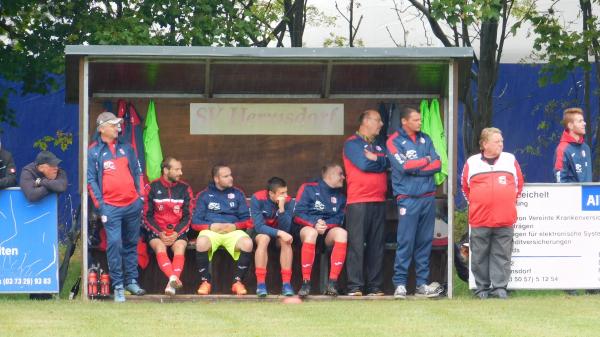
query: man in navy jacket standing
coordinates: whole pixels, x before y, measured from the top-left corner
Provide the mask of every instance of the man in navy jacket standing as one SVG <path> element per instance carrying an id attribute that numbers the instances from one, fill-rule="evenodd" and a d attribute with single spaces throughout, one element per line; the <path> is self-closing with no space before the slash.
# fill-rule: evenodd
<path id="1" fill-rule="evenodd" d="M 429 271 L 429 261 L 431 250 L 435 217 L 435 197 L 436 189 L 433 178 L 433 174 L 440 171 L 441 165 L 439 157 L 435 152 L 431 137 L 421 132 L 421 115 L 415 108 L 404 108 L 400 114 L 401 127 L 388 138 L 387 145 L 388 156 L 392 167 L 392 184 L 397 203 L 398 211 L 397 247 L 395 260 L 393 282 L 396 288 L 394 296 L 403 300 L 406 296 L 406 286 L 409 266 L 414 259 L 417 283 L 416 296 L 427 297 L 437 297 L 442 289 L 428 285 Z"/>
<path id="2" fill-rule="evenodd" d="M 199 232 L 196 242 L 196 257 L 197 269 L 200 274 L 201 282 L 197 291 L 198 295 L 208 295 L 211 291 L 211 276 L 209 272 L 209 263 L 218 247 L 224 247 L 237 263 L 232 288 L 232 293 L 238 295 L 245 295 L 247 291 L 242 281 L 251 263 L 253 243 L 245 229 L 252 228 L 252 221 L 244 192 L 233 185 L 233 178 L 231 169 L 224 165 L 215 165 L 212 170 L 213 182 L 204 190 L 198 193 L 196 200 L 196 205 L 192 219 L 192 228 Z"/>
<path id="3" fill-rule="evenodd" d="M 329 164 L 322 168 L 321 179 L 301 185 L 296 196 L 296 205 L 294 211 L 294 221 L 302 243 L 301 260 L 303 283 L 298 293 L 299 297 L 306 297 L 310 292 L 311 273 L 313 265 L 317 240 L 321 240 L 328 247 L 333 247 L 331 255 L 329 280 L 325 291 L 325 295 L 338 296 L 337 281 L 345 261 L 347 242 L 347 232 L 341 227 L 343 222 L 346 203 L 346 197 L 342 192 L 343 183 L 345 178 L 341 166 L 337 164 Z"/>

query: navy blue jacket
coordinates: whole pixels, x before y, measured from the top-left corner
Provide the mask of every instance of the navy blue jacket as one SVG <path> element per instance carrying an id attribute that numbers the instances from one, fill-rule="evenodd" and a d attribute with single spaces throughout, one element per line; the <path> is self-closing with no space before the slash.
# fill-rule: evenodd
<path id="1" fill-rule="evenodd" d="M 341 226 L 343 222 L 346 203 L 346 197 L 342 192 L 342 188 L 331 188 L 321 179 L 317 180 L 319 181 L 306 183 L 300 187 L 296 196 L 296 204 L 294 210 L 294 222 L 302 226 L 309 226 L 314 227 L 317 221 L 320 219 L 324 220 L 329 228 Z"/>
<path id="2" fill-rule="evenodd" d="M 259 234 L 266 234 L 273 238 L 277 238 L 277 231 L 281 230 L 289 233 L 291 229 L 292 216 L 294 205 L 290 197 L 287 198 L 285 204 L 285 211 L 283 214 L 279 213 L 279 206 L 270 199 L 267 190 L 262 190 L 253 194 L 250 204 L 250 212 L 255 231 Z"/>
<path id="3" fill-rule="evenodd" d="M 388 157 L 392 166 L 392 181 L 393 193 L 397 198 L 414 197 L 419 197 L 435 193 L 436 188 L 433 177 L 434 173 L 439 172 L 441 168 L 441 163 L 438 155 L 435 151 L 431 138 L 423 132 L 417 132 L 414 142 L 402 127 L 388 138 L 387 144 Z"/>
<path id="4" fill-rule="evenodd" d="M 243 230 L 248 228 L 252 228 L 252 219 L 251 221 L 249 210 L 244 192 L 235 187 L 228 188 L 224 190 L 218 189 L 214 183 L 210 183 L 207 188 L 197 194 L 196 200 L 196 204 L 192 219 L 192 228 L 197 231 L 207 230 L 212 223 L 234 223 L 237 229 Z"/>
<path id="5" fill-rule="evenodd" d="M 589 147 L 584 141 L 582 136 L 579 141 L 575 140 L 566 129 L 562 134 L 560 142 L 555 151 L 554 158 L 554 169 L 555 181 L 558 183 L 567 183 L 592 182 L 592 173 L 591 152 Z"/>

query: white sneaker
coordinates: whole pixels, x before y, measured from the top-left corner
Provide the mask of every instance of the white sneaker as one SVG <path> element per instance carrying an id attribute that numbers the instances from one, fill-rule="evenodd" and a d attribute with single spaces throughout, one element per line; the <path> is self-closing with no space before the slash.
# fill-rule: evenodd
<path id="1" fill-rule="evenodd" d="M 175 296 L 176 292 L 176 289 L 169 284 L 168 284 L 165 289 L 165 295 L 171 296 Z"/>
<path id="2" fill-rule="evenodd" d="M 168 285 L 173 288 L 176 289 L 178 289 L 182 287 L 182 283 L 176 275 L 171 275 L 169 279 Z"/>
<path id="3" fill-rule="evenodd" d="M 431 285 L 424 284 L 420 286 L 418 286 L 415 292 L 415 296 L 418 297 L 424 297 L 428 298 L 437 297 L 439 296 L 443 289 L 442 288 L 439 284 L 435 283 L 429 284 Z"/>
<path id="4" fill-rule="evenodd" d="M 405 299 L 407 294 L 406 287 L 403 285 L 398 285 L 395 290 L 394 295 L 395 298 L 398 299 Z"/>

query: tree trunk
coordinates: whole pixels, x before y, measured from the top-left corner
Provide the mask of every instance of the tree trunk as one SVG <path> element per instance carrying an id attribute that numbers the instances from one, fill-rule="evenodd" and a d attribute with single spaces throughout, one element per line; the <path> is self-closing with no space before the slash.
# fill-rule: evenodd
<path id="1" fill-rule="evenodd" d="M 488 127 L 492 126 L 493 116 L 493 93 L 496 81 L 498 65 L 496 63 L 497 38 L 498 22 L 494 20 L 483 21 L 481 27 L 480 50 L 477 95 L 477 113 L 474 115 L 473 126 L 472 149 L 478 148 L 478 140 L 482 129 Z"/>

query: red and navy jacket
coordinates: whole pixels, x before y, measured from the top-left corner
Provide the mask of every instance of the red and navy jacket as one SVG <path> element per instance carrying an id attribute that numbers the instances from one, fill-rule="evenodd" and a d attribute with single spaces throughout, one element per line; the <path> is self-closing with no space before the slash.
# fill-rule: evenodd
<path id="1" fill-rule="evenodd" d="M 253 225 L 245 195 L 243 191 L 235 187 L 228 188 L 224 190 L 218 189 L 214 183 L 210 183 L 208 187 L 197 194 L 191 228 L 197 231 L 201 231 L 209 228 L 212 223 L 234 223 L 237 229 L 242 230 L 252 228 Z"/>
<path id="2" fill-rule="evenodd" d="M 319 181 L 306 183 L 300 187 L 296 196 L 296 204 L 294 210 L 294 216 L 293 221 L 300 226 L 309 226 L 314 227 L 317 221 L 321 219 L 325 221 L 328 228 L 338 227 L 343 224 L 346 202 L 346 197 L 343 193 L 341 188 L 331 188 L 321 179 L 317 180 Z"/>
<path id="3" fill-rule="evenodd" d="M 144 207 L 144 224 L 147 229 L 157 234 L 167 231 L 169 225 L 173 225 L 172 230 L 176 232 L 180 235 L 187 232 L 191 222 L 193 193 L 191 187 L 184 181 L 170 182 L 161 176 L 146 186 L 146 195 Z"/>
<path id="4" fill-rule="evenodd" d="M 589 147 L 584 141 L 583 137 L 576 141 L 565 129 L 562 135 L 559 144 L 555 150 L 554 159 L 554 172 L 556 183 L 567 183 L 588 182 L 592 182 L 592 175 L 591 152 Z"/>
<path id="5" fill-rule="evenodd" d="M 441 170 L 441 163 L 438 155 L 435 151 L 431 138 L 423 132 L 418 132 L 414 135 L 414 139 L 408 135 L 404 129 L 400 128 L 388 138 L 386 145 L 387 145 L 388 156 L 392 167 L 392 182 L 393 192 L 397 199 L 412 197 L 420 197 L 434 195 L 436 190 L 433 175 Z"/>
<path id="6" fill-rule="evenodd" d="M 118 200 L 123 196 L 119 193 L 125 188 L 132 188 L 129 184 L 133 183 L 133 188 L 137 194 L 138 199 L 144 195 L 143 186 L 144 188 L 142 170 L 134 151 L 130 144 L 117 140 L 114 146 L 114 155 L 109 146 L 109 145 L 102 140 L 97 132 L 95 141 L 89 146 L 88 153 L 88 159 L 87 180 L 89 193 L 95 207 L 99 209 L 106 203 L 113 206 L 127 206 Z M 121 181 L 113 186 L 107 186 L 103 182 L 103 177 L 106 172 L 115 175 L 117 179 Z M 109 199 L 105 201 L 105 196 Z M 137 199 L 135 199 L 128 204 L 130 204 Z"/>
<path id="7" fill-rule="evenodd" d="M 262 190 L 253 194 L 250 203 L 250 212 L 255 231 L 259 234 L 266 234 L 273 238 L 277 238 L 277 231 L 281 230 L 289 233 L 291 229 L 292 216 L 294 205 L 290 196 L 286 198 L 284 209 L 284 213 L 279 213 L 279 206 L 270 199 L 267 190 Z"/>
<path id="8" fill-rule="evenodd" d="M 388 161 L 385 155 L 385 148 L 376 141 L 372 143 L 365 140 L 360 134 L 356 133 L 347 139 L 344 145 L 343 152 L 343 159 L 347 180 L 347 204 L 366 202 L 382 202 L 386 200 L 387 184 L 387 173 Z M 364 153 L 365 149 L 377 155 L 377 161 L 369 160 Z"/>

